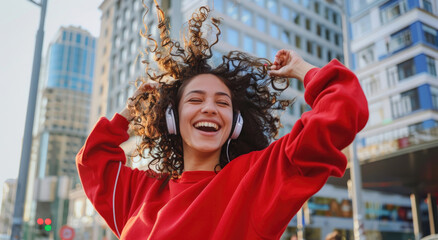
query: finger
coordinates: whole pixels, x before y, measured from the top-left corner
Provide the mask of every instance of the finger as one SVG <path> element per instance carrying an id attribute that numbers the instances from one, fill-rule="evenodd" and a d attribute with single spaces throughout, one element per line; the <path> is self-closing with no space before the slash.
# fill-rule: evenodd
<path id="1" fill-rule="evenodd" d="M 277 76 L 280 76 L 281 75 L 281 71 L 279 70 L 270 70 L 269 72 L 268 70 L 268 74 L 271 76 L 275 76 L 273 77 Z"/>
<path id="2" fill-rule="evenodd" d="M 276 65 L 271 65 L 270 70 L 277 70 L 280 68 Z"/>

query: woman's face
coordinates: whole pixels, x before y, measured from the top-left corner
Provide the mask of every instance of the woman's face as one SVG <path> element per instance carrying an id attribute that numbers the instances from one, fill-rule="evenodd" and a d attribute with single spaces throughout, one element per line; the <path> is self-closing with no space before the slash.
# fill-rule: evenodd
<path id="1" fill-rule="evenodd" d="M 232 102 L 230 90 L 219 78 L 211 74 L 202 74 L 193 78 L 185 87 L 181 96 L 178 107 L 179 119 L 179 127 L 183 141 L 184 152 L 189 151 L 194 151 L 194 153 L 214 153 L 221 150 L 222 146 L 228 138 L 230 134 L 233 118 Z"/>

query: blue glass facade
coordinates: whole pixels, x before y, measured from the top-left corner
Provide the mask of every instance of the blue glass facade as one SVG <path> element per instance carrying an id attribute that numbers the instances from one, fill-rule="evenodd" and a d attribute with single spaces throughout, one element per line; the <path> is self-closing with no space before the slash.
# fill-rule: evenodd
<path id="1" fill-rule="evenodd" d="M 91 94 L 92 90 L 92 82 L 94 66 L 95 52 L 95 39 L 76 32 L 69 32 L 64 30 L 62 33 L 62 40 L 52 44 L 50 48 L 48 70 L 48 76 L 47 87 L 52 88 L 66 88 L 86 93 Z"/>

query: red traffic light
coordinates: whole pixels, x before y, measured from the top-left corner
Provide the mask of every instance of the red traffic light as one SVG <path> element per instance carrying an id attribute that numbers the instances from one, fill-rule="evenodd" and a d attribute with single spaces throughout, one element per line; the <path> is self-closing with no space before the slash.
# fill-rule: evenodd
<path id="1" fill-rule="evenodd" d="M 40 225 L 44 224 L 44 220 L 42 218 L 38 218 L 37 221 L 38 224 Z"/>
<path id="2" fill-rule="evenodd" d="M 46 218 L 45 221 L 45 223 L 46 225 L 50 225 L 52 222 L 50 218 Z"/>

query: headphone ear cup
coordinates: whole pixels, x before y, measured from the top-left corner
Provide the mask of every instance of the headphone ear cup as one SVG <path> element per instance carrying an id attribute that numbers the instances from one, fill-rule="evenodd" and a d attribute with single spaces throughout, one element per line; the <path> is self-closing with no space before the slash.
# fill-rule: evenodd
<path id="1" fill-rule="evenodd" d="M 175 115 L 172 106 L 172 104 L 170 104 L 167 108 L 165 114 L 167 127 L 169 134 L 174 135 L 178 134 L 177 133 L 177 129 L 176 126 Z"/>
<path id="2" fill-rule="evenodd" d="M 241 112 L 238 112 L 234 126 L 233 132 L 231 136 L 231 139 L 237 139 L 239 136 L 242 130 L 243 126 L 243 118 L 240 113 Z"/>

